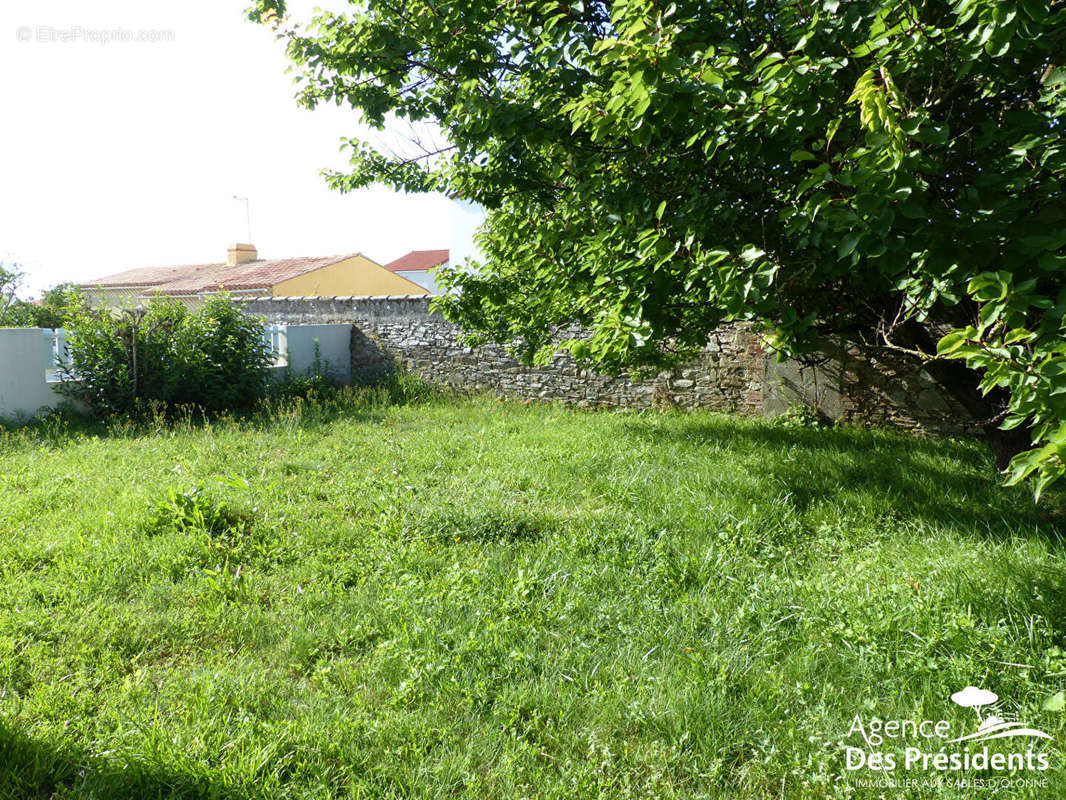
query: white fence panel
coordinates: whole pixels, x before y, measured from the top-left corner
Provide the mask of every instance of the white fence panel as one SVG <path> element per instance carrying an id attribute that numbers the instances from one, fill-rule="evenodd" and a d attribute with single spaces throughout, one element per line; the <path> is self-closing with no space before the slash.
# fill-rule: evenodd
<path id="1" fill-rule="evenodd" d="M 69 351 L 67 345 L 68 332 L 63 329 L 41 329 L 47 343 L 48 349 L 45 367 L 45 380 L 50 383 L 62 381 L 62 369 L 69 366 Z"/>
<path id="2" fill-rule="evenodd" d="M 279 367 L 288 365 L 288 356 L 287 325 L 273 324 L 264 326 L 263 335 L 263 342 L 267 351 L 273 358 L 273 366 Z"/>
<path id="3" fill-rule="evenodd" d="M 347 322 L 330 324 L 310 325 L 304 324 L 287 326 L 286 334 L 287 362 L 293 375 L 303 375 L 311 373 L 318 369 L 326 373 L 335 383 L 346 384 L 351 382 L 351 331 L 353 326 Z"/>

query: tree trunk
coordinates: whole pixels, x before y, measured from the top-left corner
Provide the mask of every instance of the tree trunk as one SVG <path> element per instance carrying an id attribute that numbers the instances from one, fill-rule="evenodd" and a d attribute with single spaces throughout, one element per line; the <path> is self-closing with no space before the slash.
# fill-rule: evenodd
<path id="1" fill-rule="evenodd" d="M 999 423 L 1009 399 L 1008 393 L 1001 389 L 995 389 L 986 395 L 981 393 L 979 373 L 969 368 L 961 361 L 937 359 L 925 363 L 924 368 L 931 378 L 981 425 L 985 439 L 991 449 L 998 470 L 1005 469 L 1013 457 L 1031 447 L 1031 434 L 1028 426 L 1020 426 L 1011 430 L 1000 430 Z M 912 322 L 900 326 L 894 338 L 903 346 L 935 355 L 935 343 L 928 329 L 917 323 Z"/>

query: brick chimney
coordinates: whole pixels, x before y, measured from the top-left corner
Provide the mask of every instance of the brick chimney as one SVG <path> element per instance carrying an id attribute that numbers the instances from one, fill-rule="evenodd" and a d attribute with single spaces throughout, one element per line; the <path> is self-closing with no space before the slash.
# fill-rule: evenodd
<path id="1" fill-rule="evenodd" d="M 257 250 L 252 244 L 231 244 L 228 250 L 228 255 L 227 264 L 230 266 L 238 265 L 257 260 Z"/>

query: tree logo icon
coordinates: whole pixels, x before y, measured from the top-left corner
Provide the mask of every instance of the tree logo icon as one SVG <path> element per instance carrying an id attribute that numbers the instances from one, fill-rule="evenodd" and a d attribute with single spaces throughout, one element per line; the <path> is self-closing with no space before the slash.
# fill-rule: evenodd
<path id="1" fill-rule="evenodd" d="M 1052 739 L 1049 734 L 1030 727 L 1016 719 L 1006 720 L 1009 715 L 1003 712 L 998 708 L 999 697 L 993 692 L 973 686 L 968 686 L 951 695 L 951 700 L 962 708 L 974 708 L 979 723 L 977 732 L 951 740 L 951 742 L 970 741 L 987 741 L 992 739 L 1022 737 Z M 983 716 L 981 709 L 987 706 L 991 709 L 987 716 Z"/>

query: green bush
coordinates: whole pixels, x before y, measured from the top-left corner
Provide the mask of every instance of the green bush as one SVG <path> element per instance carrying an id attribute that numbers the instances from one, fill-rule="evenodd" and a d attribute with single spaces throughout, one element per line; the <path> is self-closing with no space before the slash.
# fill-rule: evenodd
<path id="1" fill-rule="evenodd" d="M 209 300 L 194 314 L 181 303 L 168 298 L 153 299 L 145 306 L 121 311 L 92 309 L 83 304 L 71 314 L 71 332 L 68 338 L 69 357 L 63 390 L 66 394 L 85 403 L 98 415 L 128 415 L 162 403 L 166 408 L 196 407 L 210 413 L 248 408 L 265 394 L 271 358 L 263 343 L 261 325 L 245 316 L 231 299 L 224 295 Z"/>

